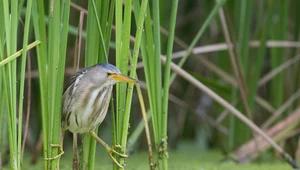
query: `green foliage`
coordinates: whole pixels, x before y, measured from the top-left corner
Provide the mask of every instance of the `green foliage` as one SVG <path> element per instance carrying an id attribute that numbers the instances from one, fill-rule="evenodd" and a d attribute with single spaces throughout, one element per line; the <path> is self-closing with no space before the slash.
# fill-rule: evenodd
<path id="1" fill-rule="evenodd" d="M 43 142 L 43 158 L 52 158 L 59 154 L 58 148 L 49 144 L 59 144 L 60 134 L 60 115 L 65 74 L 71 76 L 67 70 L 71 64 L 65 62 L 67 58 L 73 59 L 72 49 L 79 48 L 73 43 L 68 43 L 68 38 L 78 36 L 78 27 L 69 23 L 77 23 L 79 11 L 85 11 L 85 19 L 82 32 L 84 57 L 81 67 L 91 66 L 97 63 L 109 62 L 116 65 L 124 75 L 140 79 L 140 87 L 144 88 L 145 104 L 141 105 L 144 115 L 148 108 L 147 118 L 150 123 L 151 135 L 146 138 L 154 141 L 154 164 L 150 168 L 164 169 L 185 168 L 179 165 L 189 162 L 190 168 L 227 169 L 241 168 L 231 164 L 197 164 L 196 155 L 186 155 L 190 148 L 181 153 L 175 153 L 170 148 L 180 145 L 184 139 L 194 140 L 196 145 L 202 142 L 209 146 L 224 149 L 225 153 L 230 153 L 252 139 L 251 129 L 238 118 L 224 114 L 224 108 L 210 100 L 206 103 L 204 94 L 211 89 L 217 93 L 217 97 L 221 97 L 235 104 L 237 109 L 245 113 L 248 106 L 251 114 L 244 114 L 256 124 L 263 124 L 279 108 L 299 90 L 299 64 L 298 60 L 272 77 L 270 83 L 261 84 L 261 78 L 273 70 L 277 69 L 288 60 L 297 55 L 297 48 L 287 49 L 291 47 L 300 47 L 298 42 L 278 42 L 272 45 L 269 40 L 284 41 L 290 40 L 298 41 L 299 25 L 299 1 L 241 1 L 237 0 L 229 1 L 224 0 L 214 1 L 193 1 L 125 0 L 90 0 L 86 2 L 75 1 L 83 7 L 76 8 L 71 0 L 49 1 L 27 0 L 2 0 L 0 4 L 0 93 L 1 97 L 0 104 L 0 152 L 1 158 L 6 154 L 5 150 L 9 150 L 9 169 L 28 169 L 21 148 L 24 128 L 24 95 L 24 83 L 26 79 L 26 52 L 31 50 L 31 59 L 38 62 L 30 69 L 38 71 L 38 80 L 39 100 L 32 99 L 32 110 L 37 110 L 38 114 L 31 116 L 30 121 L 40 121 L 37 126 L 42 126 Z M 118 152 L 127 154 L 137 148 L 139 142 L 143 148 L 144 139 L 139 138 L 143 130 L 145 121 L 140 120 L 140 106 L 133 96 L 134 84 L 120 83 L 116 85 L 116 94 L 111 102 L 112 145 L 120 144 L 122 148 L 117 148 Z M 110 158 L 106 156 L 98 162 L 96 144 L 89 134 L 84 134 L 83 139 L 83 151 L 80 161 L 81 169 L 95 169 Z M 229 54 L 219 16 L 221 10 L 225 11 L 225 17 L 240 75 L 237 75 Z M 292 144 L 285 148 L 295 151 L 299 138 L 290 136 L 299 122 L 295 121 L 286 126 L 284 130 L 273 137 L 275 141 L 286 140 Z M 196 89 L 193 81 L 186 82 L 186 77 L 175 79 L 181 69 L 196 81 L 204 84 L 210 88 L 201 92 Z M 69 167 L 70 161 L 61 162 L 57 159 L 50 161 L 43 160 L 43 168 L 52 169 Z M 299 96 L 294 97 L 292 104 L 283 110 L 285 114 L 277 116 L 271 124 L 278 122 L 299 106 Z M 149 165 L 140 165 L 138 159 L 134 156 L 126 160 L 115 155 L 116 159 L 122 164 L 128 164 L 129 169 L 135 166 L 148 169 Z M 181 50 L 185 50 L 178 62 L 172 59 L 174 52 Z M 40 131 L 36 129 L 29 129 L 36 137 Z M 210 121 L 199 120 L 199 115 L 208 117 Z M 226 131 L 221 136 L 218 131 L 221 126 Z M 204 131 L 198 124 L 203 124 L 210 130 Z M 245 90 L 239 86 L 239 82 L 245 82 Z M 246 93 L 246 102 L 240 97 Z M 168 161 L 168 153 L 174 154 Z M 105 122 L 100 128 L 106 130 Z M 199 52 L 199 43 L 204 51 Z M 146 155 L 142 154 L 142 158 L 146 160 Z M 142 65 L 141 71 L 136 69 Z M 139 90 L 140 102 L 142 96 Z M 215 131 L 210 129 L 217 126 Z M 116 165 L 113 169 L 120 169 Z"/>
<path id="2" fill-rule="evenodd" d="M 277 40 L 285 40 L 287 37 L 288 18 L 288 14 L 290 6 L 290 1 L 286 1 L 280 0 L 282 1 L 276 2 L 278 3 L 270 2 L 273 6 L 272 10 L 273 14 L 274 17 L 278 16 L 278 19 L 273 22 L 272 24 L 271 35 L 272 33 L 271 38 Z M 271 93 L 275 95 L 271 97 L 272 103 L 275 108 L 277 108 L 281 105 L 282 105 L 283 101 L 284 87 L 283 89 L 284 81 L 284 73 L 280 73 L 274 77 L 271 83 Z M 277 67 L 282 63 L 283 63 L 286 57 L 285 54 L 285 49 L 281 48 L 275 48 L 271 50 L 272 56 L 271 61 L 272 67 L 273 69 Z"/>
<path id="3" fill-rule="evenodd" d="M 33 18 L 35 38 L 43 42 L 37 51 L 37 55 L 39 71 L 40 90 L 41 96 L 42 119 L 44 143 L 44 158 L 52 158 L 59 154 L 57 147 L 51 147 L 50 144 L 60 144 L 60 116 L 62 99 L 63 85 L 65 65 L 65 61 L 67 44 L 68 26 L 70 6 L 70 0 L 65 0 L 60 2 L 56 0 L 49 8 L 49 23 L 48 32 L 46 32 L 45 21 L 45 10 L 43 1 L 35 2 L 34 0 L 33 5 L 32 18 Z M 45 169 L 55 169 L 59 164 L 59 158 L 51 161 L 45 161 Z"/>
<path id="4" fill-rule="evenodd" d="M 4 90 L 2 96 L 5 96 L 5 100 L 1 103 L 0 108 L 1 112 L 2 112 L 0 116 L 2 121 L 3 112 L 6 110 L 8 120 L 7 127 L 8 125 L 9 134 L 8 132 L 10 147 L 10 165 L 12 169 L 21 169 L 22 157 L 21 142 L 22 144 L 22 134 L 23 106 L 25 73 L 26 55 L 27 50 L 22 51 L 20 78 L 20 85 L 17 89 L 17 61 L 13 59 L 14 54 L 17 50 L 17 46 L 18 40 L 17 36 L 18 32 L 18 19 L 20 15 L 17 10 L 18 9 L 18 5 L 17 1 L 11 1 L 11 7 L 9 12 L 9 2 L 4 0 L 0 7 L 3 18 L 1 18 L 1 23 L 0 23 L 3 27 L 0 31 L 0 47 L 0 58 L 2 67 L 1 68 L 1 78 L 5 81 L 0 81 L 1 85 L 0 91 Z M 23 49 L 26 49 L 29 33 L 30 20 L 32 1 L 30 0 L 27 3 L 27 8 L 25 20 L 25 24 L 23 42 Z M 19 95 L 19 109 L 17 113 L 17 95 Z M 5 47 L 3 43 L 6 39 L 6 53 L 4 53 Z M 5 127 L 1 121 L 0 126 Z M 2 137 L 0 134 L 0 140 L 2 144 Z M 6 101 L 6 106 L 5 108 L 4 101 Z M 11 17 L 9 19 L 8 17 L 10 13 Z M 6 61 L 7 65 L 3 66 Z M 2 90 L 2 84 L 4 88 Z"/>
<path id="5" fill-rule="evenodd" d="M 136 78 L 136 66 L 138 58 L 139 52 L 142 36 L 144 21 L 145 18 L 147 5 L 148 1 L 146 0 L 142 0 L 142 3 L 140 7 L 140 10 L 137 22 L 137 28 L 133 50 L 133 52 L 130 64 L 130 72 L 129 76 L 135 78 Z M 126 100 L 126 106 L 122 121 L 122 122 L 117 125 L 121 126 L 121 131 L 116 135 L 119 135 L 120 143 L 122 147 L 121 151 L 124 152 L 126 151 L 129 123 L 129 119 L 131 108 L 133 89 L 134 84 L 129 84 L 127 88 Z M 129 41 L 129 36 L 127 35 L 126 37 L 126 33 L 130 35 L 130 32 L 125 32 L 125 36 L 121 37 L 124 39 L 124 43 L 127 44 L 125 40 Z M 120 118 L 118 117 L 122 112 L 122 110 L 120 114 L 120 107 L 119 109 L 117 105 L 117 121 L 116 121 L 118 124 Z M 125 94 L 117 93 L 117 99 L 119 94 L 121 99 L 122 98 L 126 95 Z M 121 164 L 125 164 L 125 160 L 121 159 Z M 130 4 L 126 4 L 130 6 L 130 9 L 126 9 L 131 11 L 131 2 L 130 0 Z M 124 64 L 123 62 L 125 69 L 128 64 L 124 62 Z M 129 22 L 130 20 L 131 19 L 125 20 L 127 19 L 124 19 L 124 23 L 125 21 Z M 121 47 L 122 51 L 125 48 Z M 125 53 L 124 55 L 129 55 Z M 128 15 L 125 17 L 129 17 Z M 117 141 L 118 143 L 118 139 L 117 137 Z M 129 50 L 124 50 L 127 51 Z"/>

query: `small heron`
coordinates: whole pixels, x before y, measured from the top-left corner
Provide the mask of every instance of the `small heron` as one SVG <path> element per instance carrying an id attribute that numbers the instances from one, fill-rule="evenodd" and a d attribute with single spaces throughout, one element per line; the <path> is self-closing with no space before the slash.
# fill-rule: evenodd
<path id="1" fill-rule="evenodd" d="M 113 87 L 113 85 L 119 82 L 137 83 L 137 80 L 124 75 L 119 71 L 119 69 L 112 65 L 107 63 L 102 64 L 97 64 L 93 66 L 85 68 L 79 71 L 72 77 L 69 85 L 63 95 L 63 109 L 62 113 L 61 120 L 62 135 L 60 145 L 51 145 L 59 147 L 60 153 L 53 158 L 45 158 L 48 160 L 57 159 L 64 153 L 62 147 L 64 132 L 68 130 L 73 133 L 73 162 L 75 156 L 77 161 L 77 134 L 81 134 L 87 132 L 99 143 L 103 145 L 109 155 L 115 164 L 116 164 L 120 167 L 124 167 L 114 158 L 113 153 L 125 158 L 128 156 L 115 151 L 115 148 L 120 148 L 120 145 L 110 147 L 101 139 L 97 135 L 94 131 L 95 128 L 102 123 L 107 113 L 108 108 Z"/>

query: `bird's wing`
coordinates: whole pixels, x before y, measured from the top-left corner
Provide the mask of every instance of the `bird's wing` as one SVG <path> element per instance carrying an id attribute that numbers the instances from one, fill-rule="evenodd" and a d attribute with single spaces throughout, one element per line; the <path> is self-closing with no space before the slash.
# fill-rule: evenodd
<path id="1" fill-rule="evenodd" d="M 71 78 L 67 85 L 66 87 L 65 85 L 64 92 L 65 94 L 65 92 L 69 87 L 75 83 L 78 77 L 83 75 L 87 72 L 90 67 L 85 67 L 87 68 L 84 68 L 75 73 Z"/>
<path id="2" fill-rule="evenodd" d="M 69 113 L 71 112 L 74 100 L 72 99 L 76 96 L 74 96 L 74 92 L 76 91 L 77 86 L 80 81 L 80 78 L 87 72 L 90 67 L 87 67 L 80 70 L 72 76 L 68 85 L 65 89 L 64 91 L 63 98 L 63 108 L 61 117 L 62 121 L 62 124 L 64 124 L 64 122 Z"/>

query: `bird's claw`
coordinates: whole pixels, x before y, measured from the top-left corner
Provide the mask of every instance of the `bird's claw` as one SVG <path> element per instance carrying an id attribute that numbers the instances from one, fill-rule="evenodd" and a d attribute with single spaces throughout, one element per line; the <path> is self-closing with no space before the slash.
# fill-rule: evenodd
<path id="1" fill-rule="evenodd" d="M 117 148 L 121 149 L 122 147 L 123 146 L 116 144 L 118 145 L 115 145 L 110 148 L 110 152 L 116 154 L 122 158 L 127 158 L 128 156 L 128 155 L 120 153 L 115 150 Z"/>
<path id="2" fill-rule="evenodd" d="M 62 146 L 58 144 L 50 144 L 51 147 L 57 147 L 59 151 L 59 154 L 51 158 L 43 158 L 44 160 L 49 161 L 58 159 L 59 160 L 60 158 L 64 153 Z M 58 160 L 57 162 L 56 169 L 59 170 L 59 162 Z"/>
<path id="3" fill-rule="evenodd" d="M 109 147 L 108 145 L 106 149 L 109 155 L 115 164 L 121 168 L 124 168 L 124 165 L 122 165 L 117 161 L 113 155 L 114 154 L 115 154 L 121 157 L 122 158 L 127 158 L 128 156 L 128 155 L 120 153 L 115 150 L 117 148 L 122 148 L 121 145 L 115 145 L 111 147 Z"/>
<path id="4" fill-rule="evenodd" d="M 50 144 L 51 147 L 57 147 L 59 151 L 59 154 L 51 158 L 42 158 L 45 160 L 49 161 L 57 159 L 59 159 L 64 153 L 62 146 L 58 144 Z"/>
<path id="5" fill-rule="evenodd" d="M 121 149 L 123 147 L 119 144 L 117 144 L 113 146 L 110 148 L 114 150 L 118 148 L 119 149 Z"/>

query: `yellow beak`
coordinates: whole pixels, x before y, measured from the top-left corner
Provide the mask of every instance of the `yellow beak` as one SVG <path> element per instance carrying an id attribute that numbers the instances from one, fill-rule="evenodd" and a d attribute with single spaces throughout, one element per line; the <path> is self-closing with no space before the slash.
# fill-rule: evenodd
<path id="1" fill-rule="evenodd" d="M 125 82 L 134 83 L 138 83 L 138 81 L 130 77 L 120 74 L 111 74 L 113 75 L 109 75 L 109 78 L 113 79 L 119 82 Z"/>

